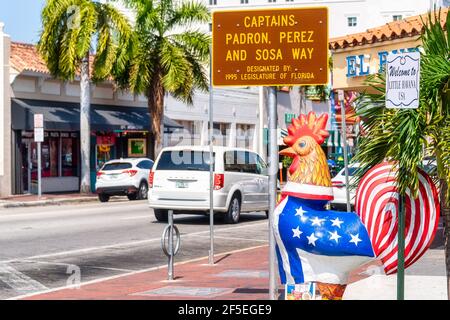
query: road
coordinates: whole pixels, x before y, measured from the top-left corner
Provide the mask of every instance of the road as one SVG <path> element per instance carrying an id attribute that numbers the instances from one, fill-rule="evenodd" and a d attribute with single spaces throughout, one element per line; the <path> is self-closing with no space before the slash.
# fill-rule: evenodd
<path id="1" fill-rule="evenodd" d="M 128 202 L 130 201 L 112 201 L 102 204 L 98 203 L 30 208 L 4 209 L 0 211 L 0 299 L 6 299 L 54 288 L 65 286 L 79 280 L 85 282 L 140 270 L 161 266 L 167 264 L 167 259 L 162 252 L 160 240 L 165 224 L 157 222 L 145 201 Z M 242 222 L 237 225 L 228 225 L 218 221 L 215 234 L 215 252 L 218 253 L 267 244 L 268 232 L 268 221 L 263 213 L 249 213 L 241 216 Z M 209 248 L 209 216 L 180 215 L 175 217 L 175 223 L 181 232 L 182 246 L 176 258 L 176 262 L 207 256 Z"/>

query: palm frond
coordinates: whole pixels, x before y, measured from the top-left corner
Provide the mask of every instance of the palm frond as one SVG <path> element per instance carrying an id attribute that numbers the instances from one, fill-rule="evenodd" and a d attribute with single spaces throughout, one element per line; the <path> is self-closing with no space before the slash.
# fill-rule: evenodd
<path id="1" fill-rule="evenodd" d="M 168 30 L 182 26 L 185 27 L 189 27 L 193 24 L 204 23 L 210 22 L 211 18 L 208 8 L 200 2 L 192 1 L 185 1 L 180 4 L 174 7 L 172 14 L 168 21 L 167 20 L 166 29 Z"/>

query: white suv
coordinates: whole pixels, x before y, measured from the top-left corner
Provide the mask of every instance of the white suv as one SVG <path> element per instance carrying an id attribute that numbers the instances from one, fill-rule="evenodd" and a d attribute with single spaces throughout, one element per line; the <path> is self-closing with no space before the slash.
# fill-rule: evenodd
<path id="1" fill-rule="evenodd" d="M 139 200 L 147 198 L 148 190 L 148 176 L 154 162 L 152 160 L 145 158 L 130 158 L 126 159 L 112 160 L 105 163 L 97 173 L 96 189 L 100 202 L 109 202 L 110 196 L 119 195 L 126 195 L 129 200 Z"/>
<path id="2" fill-rule="evenodd" d="M 331 202 L 332 207 L 336 209 L 346 210 L 346 205 L 347 201 L 346 192 L 347 189 L 345 183 L 345 167 L 332 179 L 333 192 L 334 198 Z M 354 177 L 355 173 L 360 167 L 358 163 L 350 164 L 348 168 L 349 172 L 349 183 L 351 186 L 354 182 Z M 351 207 L 354 207 L 355 203 L 356 190 L 354 188 L 350 188 L 350 201 Z"/>
<path id="3" fill-rule="evenodd" d="M 167 213 L 170 208 L 175 213 L 200 213 L 209 214 L 210 198 L 209 147 L 195 146 L 166 147 L 160 153 L 150 174 L 148 199 L 149 207 L 154 209 L 155 215 L 158 221 L 167 221 Z M 245 149 L 224 147 L 214 147 L 214 180 L 213 203 L 215 212 L 223 212 L 226 223 L 238 223 L 241 212 L 264 211 L 267 215 L 269 199 L 268 194 L 268 183 L 267 166 L 258 154 Z"/>

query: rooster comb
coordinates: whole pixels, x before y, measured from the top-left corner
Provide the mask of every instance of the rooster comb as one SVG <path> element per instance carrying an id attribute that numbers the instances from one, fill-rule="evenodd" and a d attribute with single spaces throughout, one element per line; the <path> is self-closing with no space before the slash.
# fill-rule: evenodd
<path id="1" fill-rule="evenodd" d="M 328 118 L 328 114 L 325 113 L 317 117 L 314 112 L 309 112 L 307 116 L 302 114 L 297 118 L 292 119 L 292 124 L 288 128 L 288 135 L 283 140 L 286 145 L 291 146 L 302 136 L 309 136 L 315 139 L 315 140 L 319 145 L 322 144 L 329 135 L 329 132 L 325 129 L 327 124 Z"/>

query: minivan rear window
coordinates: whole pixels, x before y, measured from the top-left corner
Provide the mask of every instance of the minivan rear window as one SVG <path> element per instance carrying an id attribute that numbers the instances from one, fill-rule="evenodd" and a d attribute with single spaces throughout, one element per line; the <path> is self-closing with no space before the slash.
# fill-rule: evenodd
<path id="1" fill-rule="evenodd" d="M 164 151 L 161 155 L 156 170 L 175 170 L 198 171 L 210 171 L 209 162 L 210 156 L 209 152 L 186 150 L 181 150 L 179 151 Z"/>
<path id="2" fill-rule="evenodd" d="M 132 168 L 132 164 L 130 163 L 116 162 L 118 163 L 111 163 L 107 164 L 103 167 L 102 171 L 106 171 L 121 170 L 128 169 Z"/>

